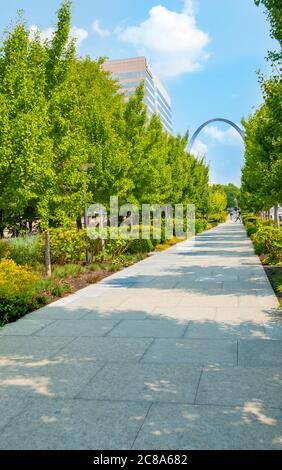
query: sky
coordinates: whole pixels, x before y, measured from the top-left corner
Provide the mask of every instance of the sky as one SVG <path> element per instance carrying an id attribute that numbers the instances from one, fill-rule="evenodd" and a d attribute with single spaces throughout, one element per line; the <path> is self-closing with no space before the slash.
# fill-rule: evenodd
<path id="1" fill-rule="evenodd" d="M 212 118 L 226 118 L 241 126 L 241 118 L 247 118 L 260 104 L 262 99 L 256 73 L 259 69 L 268 75 L 269 67 L 265 59 L 268 50 L 276 46 L 269 36 L 269 26 L 262 8 L 255 7 L 253 0 L 73 0 L 72 35 L 77 38 L 78 54 L 82 56 L 89 55 L 94 59 L 100 56 L 106 56 L 112 59 L 133 57 L 145 55 L 154 71 L 162 81 L 172 98 L 174 133 L 183 133 L 188 130 L 191 137 L 201 124 Z M 198 156 L 204 155 L 210 166 L 210 179 L 212 183 L 226 184 L 230 182 L 240 185 L 241 168 L 244 157 L 244 146 L 241 138 L 234 129 L 226 124 L 216 122 L 203 129 L 195 143 L 192 151 Z M 32 34 L 38 27 L 44 37 L 50 37 L 56 22 L 56 12 L 60 4 L 60 0 L 50 0 L 43 2 L 36 0 L 0 0 L 0 29 L 2 37 L 4 29 L 12 25 L 19 9 L 23 9 L 26 23 Z"/>

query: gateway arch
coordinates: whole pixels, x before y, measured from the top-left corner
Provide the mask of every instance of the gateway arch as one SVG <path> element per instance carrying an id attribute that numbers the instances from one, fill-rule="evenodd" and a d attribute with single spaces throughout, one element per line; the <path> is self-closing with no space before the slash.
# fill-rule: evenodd
<path id="1" fill-rule="evenodd" d="M 234 128 L 239 134 L 242 138 L 244 142 L 245 138 L 245 134 L 243 130 L 237 125 L 233 122 L 227 119 L 221 118 L 215 118 L 207 121 L 199 127 L 193 135 L 189 143 L 188 150 L 190 152 L 200 132 L 208 125 L 214 122 L 223 122 L 228 124 Z"/>

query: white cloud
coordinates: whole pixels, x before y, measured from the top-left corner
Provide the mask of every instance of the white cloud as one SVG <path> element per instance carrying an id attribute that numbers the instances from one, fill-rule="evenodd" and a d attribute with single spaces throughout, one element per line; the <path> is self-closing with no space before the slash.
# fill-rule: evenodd
<path id="1" fill-rule="evenodd" d="M 29 34 L 30 40 L 34 40 L 38 33 L 39 34 L 41 42 L 45 42 L 45 40 L 51 41 L 53 37 L 54 33 L 54 28 L 47 28 L 44 30 L 40 30 L 37 25 L 31 25 L 29 29 Z"/>
<path id="2" fill-rule="evenodd" d="M 136 48 L 138 52 L 147 56 L 152 64 L 154 69 L 159 75 L 166 76 L 176 76 L 184 73 L 197 71 L 201 68 L 203 63 L 208 57 L 205 49 L 210 40 L 209 35 L 201 30 L 197 25 L 194 10 L 194 4 L 191 0 L 185 2 L 185 6 L 182 12 L 174 12 L 161 5 L 153 7 L 149 12 L 149 17 L 137 26 L 130 26 L 122 30 L 118 36 L 121 41 L 132 45 Z"/>
<path id="3" fill-rule="evenodd" d="M 33 40 L 38 33 L 42 42 L 49 41 L 51 41 L 54 35 L 55 29 L 53 28 L 47 28 L 43 30 L 40 30 L 37 25 L 32 25 L 29 29 L 30 33 L 29 34 L 30 39 Z M 70 33 L 70 38 L 76 40 L 77 45 L 80 45 L 88 36 L 88 32 L 85 30 L 81 28 L 75 26 L 71 28 Z"/>
<path id="4" fill-rule="evenodd" d="M 71 28 L 70 33 L 70 37 L 75 39 L 76 40 L 76 44 L 79 45 L 88 37 L 88 32 L 85 30 L 81 28 L 75 26 Z"/>
<path id="5" fill-rule="evenodd" d="M 191 152 L 192 154 L 198 157 L 203 157 L 207 155 L 208 151 L 208 146 L 203 142 L 199 139 L 197 139 L 194 143 Z"/>
<path id="6" fill-rule="evenodd" d="M 184 3 L 184 5 L 183 12 L 187 14 L 188 15 L 194 16 L 196 12 L 197 8 L 196 0 L 185 0 Z"/>
<path id="7" fill-rule="evenodd" d="M 211 126 L 205 127 L 204 132 L 208 137 L 212 138 L 213 141 L 227 144 L 232 145 L 236 144 L 241 141 L 241 138 L 237 131 L 232 127 L 224 131 L 220 129 L 216 126 Z"/>
<path id="8" fill-rule="evenodd" d="M 100 25 L 100 24 L 99 20 L 95 20 L 92 24 L 92 30 L 101 37 L 108 37 L 112 34 L 110 30 L 106 29 L 103 29 Z"/>

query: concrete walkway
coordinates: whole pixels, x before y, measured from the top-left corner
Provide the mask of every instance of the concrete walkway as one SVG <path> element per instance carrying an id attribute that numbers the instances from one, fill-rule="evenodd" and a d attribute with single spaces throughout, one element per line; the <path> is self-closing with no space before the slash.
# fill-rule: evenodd
<path id="1" fill-rule="evenodd" d="M 242 226 L 228 223 L 196 237 L 195 247 L 187 241 L 165 252 L 157 254 L 95 285 L 90 286 L 69 297 L 29 315 L 23 319 L 2 329 L 0 335 L 0 449 L 243 449 L 282 449 L 282 331 L 276 298 Z"/>

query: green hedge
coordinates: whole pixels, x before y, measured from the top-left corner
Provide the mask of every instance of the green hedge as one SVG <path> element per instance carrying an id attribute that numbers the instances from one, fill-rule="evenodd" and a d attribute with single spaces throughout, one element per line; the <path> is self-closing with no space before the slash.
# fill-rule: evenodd
<path id="1" fill-rule="evenodd" d="M 225 223 L 227 219 L 227 213 L 225 212 L 221 212 L 223 213 L 215 213 L 210 215 L 209 218 L 209 222 L 221 223 Z"/>
<path id="2" fill-rule="evenodd" d="M 273 227 L 265 226 L 261 226 L 258 230 L 252 237 L 256 253 L 259 255 L 266 255 L 265 263 L 274 264 L 282 263 L 282 230 Z"/>
<path id="3" fill-rule="evenodd" d="M 144 253 L 148 253 L 152 251 L 153 251 L 155 245 L 154 244 L 151 239 L 137 239 L 130 241 L 130 242 L 126 251 L 131 254 Z"/>
<path id="4" fill-rule="evenodd" d="M 196 234 L 202 233 L 204 231 L 208 228 L 208 221 L 204 219 L 196 219 L 195 222 L 195 230 Z"/>
<path id="5" fill-rule="evenodd" d="M 249 237 L 254 234 L 258 231 L 258 228 L 256 224 L 250 222 L 246 222 L 248 223 L 245 223 L 245 226 L 247 234 Z"/>

